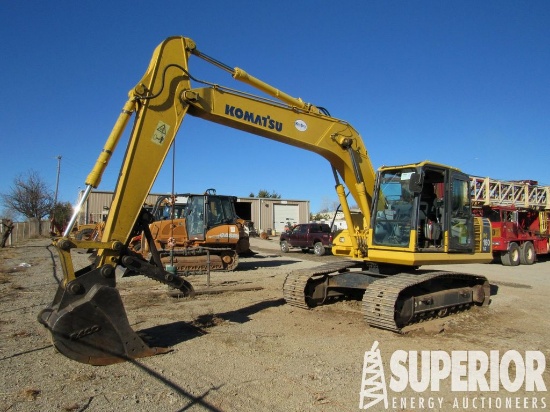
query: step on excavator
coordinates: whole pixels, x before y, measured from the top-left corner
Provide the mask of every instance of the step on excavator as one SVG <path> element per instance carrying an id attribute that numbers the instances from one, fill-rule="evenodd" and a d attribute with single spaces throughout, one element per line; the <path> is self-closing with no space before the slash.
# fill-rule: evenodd
<path id="1" fill-rule="evenodd" d="M 189 115 L 317 153 L 328 161 L 333 171 L 336 190 L 348 227 L 334 237 L 332 251 L 340 260 L 309 270 L 300 270 L 287 274 L 282 294 L 288 304 L 308 309 L 341 298 L 362 299 L 365 320 L 369 325 L 397 332 L 413 323 L 436 316 L 442 316 L 476 305 L 489 305 L 490 285 L 486 277 L 459 272 L 431 271 L 418 269 L 423 265 L 459 263 L 485 263 L 492 260 L 490 220 L 472 214 L 469 193 L 469 176 L 452 167 L 426 161 L 374 170 L 361 136 L 349 123 L 330 116 L 327 110 L 291 96 L 237 68 L 233 68 L 199 51 L 192 39 L 173 36 L 162 42 L 155 50 L 146 73 L 132 90 L 86 182 L 84 193 L 63 236 L 53 241 L 59 253 L 64 276 L 52 303 L 39 314 L 38 319 L 50 332 L 54 346 L 62 354 L 79 362 L 104 365 L 166 352 L 165 348 L 150 347 L 130 327 L 120 294 L 116 288 L 115 267 L 120 266 L 179 289 L 182 295 L 194 296 L 193 286 L 183 277 L 167 271 L 153 240 L 146 238 L 153 257 L 148 261 L 129 247 L 130 239 L 146 230 L 154 218 L 142 207 L 185 116 Z M 77 215 L 91 190 L 97 187 L 128 122 L 136 114 L 109 214 L 100 241 L 79 241 L 69 237 Z M 270 97 L 261 97 L 197 79 L 192 75 L 188 65 L 191 56 L 198 57 L 231 74 L 234 79 L 245 83 Z M 92 265 L 75 271 L 71 258 L 73 248 L 95 248 L 99 254 Z M 348 201 L 350 195 L 361 210 L 361 216 L 352 215 Z"/>

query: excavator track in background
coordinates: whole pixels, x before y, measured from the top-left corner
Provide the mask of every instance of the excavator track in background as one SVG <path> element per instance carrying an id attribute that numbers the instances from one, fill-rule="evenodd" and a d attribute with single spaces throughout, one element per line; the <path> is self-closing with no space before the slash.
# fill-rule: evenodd
<path id="1" fill-rule="evenodd" d="M 316 300 L 308 289 L 309 284 L 311 285 L 313 281 L 322 279 L 334 272 L 342 272 L 352 267 L 357 266 L 357 262 L 348 260 L 329 263 L 312 269 L 303 269 L 297 270 L 288 274 L 285 280 L 283 288 L 283 297 L 288 304 L 305 309 L 324 303 L 324 298 L 322 301 Z"/>
<path id="2" fill-rule="evenodd" d="M 185 276 L 188 275 L 197 275 L 209 273 L 211 271 L 229 272 L 237 268 L 239 260 L 239 256 L 236 251 L 228 248 L 208 248 L 201 247 L 195 248 L 181 249 L 175 248 L 172 256 L 168 253 L 161 252 L 161 259 L 163 264 L 175 267 L 178 274 Z"/>
<path id="3" fill-rule="evenodd" d="M 362 289 L 362 308 L 365 321 L 371 326 L 400 333 L 409 325 L 435 317 L 442 317 L 450 313 L 467 309 L 473 305 L 488 306 L 490 298 L 490 286 L 488 280 L 482 276 L 443 271 L 423 273 L 402 273 L 394 275 L 383 275 L 366 271 L 353 272 L 348 270 L 354 267 L 358 267 L 358 263 L 353 261 L 342 261 L 330 263 L 316 268 L 295 271 L 287 275 L 283 288 L 284 299 L 292 306 L 308 309 L 328 302 L 331 296 L 342 298 L 358 297 Z"/>

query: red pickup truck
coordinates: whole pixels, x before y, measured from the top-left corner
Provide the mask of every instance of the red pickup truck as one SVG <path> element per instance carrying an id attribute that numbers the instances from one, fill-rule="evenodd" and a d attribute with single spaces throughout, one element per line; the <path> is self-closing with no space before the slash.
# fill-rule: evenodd
<path id="1" fill-rule="evenodd" d="M 328 224 L 320 223 L 310 223 L 306 224 L 297 224 L 291 231 L 280 234 L 280 243 L 281 251 L 285 253 L 289 252 L 291 248 L 301 248 L 305 253 L 312 249 L 316 255 L 321 256 L 325 254 L 326 250 L 332 248 L 332 235 L 330 227 Z"/>

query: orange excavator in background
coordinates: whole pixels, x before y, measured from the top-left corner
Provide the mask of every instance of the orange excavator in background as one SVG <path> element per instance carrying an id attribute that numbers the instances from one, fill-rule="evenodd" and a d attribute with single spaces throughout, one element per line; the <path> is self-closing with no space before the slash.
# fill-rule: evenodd
<path id="1" fill-rule="evenodd" d="M 149 231 L 154 244 L 154 250 L 159 253 L 162 263 L 172 271 L 182 275 L 199 274 L 211 271 L 232 271 L 238 267 L 238 258 L 240 254 L 250 253 L 249 237 L 245 230 L 245 221 L 237 216 L 235 209 L 236 196 L 217 195 L 215 189 L 208 189 L 204 194 L 180 194 L 159 196 L 151 212 L 154 220 L 149 226 Z M 134 250 L 140 253 L 146 260 L 150 261 L 153 253 L 146 236 L 139 235 L 130 242 Z"/>
<path id="2" fill-rule="evenodd" d="M 51 304 L 40 313 L 38 319 L 50 331 L 55 348 L 65 356 L 84 363 L 105 364 L 162 353 L 164 348 L 149 347 L 130 327 L 116 283 L 115 269 L 118 265 L 166 284 L 189 296 L 195 294 L 192 285 L 184 278 L 167 270 L 150 230 L 154 216 L 142 207 L 184 118 L 187 114 L 317 153 L 325 158 L 332 166 L 336 190 L 348 226 L 333 239 L 332 253 L 342 259 L 311 269 L 288 273 L 283 286 L 283 295 L 287 303 L 298 307 L 309 308 L 342 298 L 362 299 L 365 320 L 369 325 L 397 332 L 417 321 L 454 312 L 475 305 L 488 305 L 490 298 L 490 285 L 485 277 L 461 272 L 417 271 L 421 265 L 456 263 L 484 263 L 492 260 L 490 221 L 472 214 L 469 193 L 469 176 L 455 168 L 432 162 L 423 162 L 383 168 L 374 171 L 361 136 L 349 123 L 330 116 L 326 110 L 287 94 L 237 68 L 232 68 L 199 51 L 191 38 L 170 37 L 156 48 L 146 73 L 133 89 L 93 169 L 86 180 L 86 189 L 64 236 L 53 241 L 60 255 L 64 277 Z M 110 210 L 100 241 L 79 241 L 69 238 L 77 214 L 91 190 L 97 186 L 130 118 L 135 112 L 135 119 Z M 203 59 L 271 97 L 265 98 L 193 78 L 187 63 L 192 55 Z M 97 258 L 91 266 L 77 270 L 73 267 L 70 250 L 77 248 L 97 248 Z M 131 238 L 143 232 L 152 257 L 148 261 L 129 247 Z M 358 220 L 350 212 L 346 190 L 362 211 Z M 192 87 L 192 81 L 204 87 Z"/>

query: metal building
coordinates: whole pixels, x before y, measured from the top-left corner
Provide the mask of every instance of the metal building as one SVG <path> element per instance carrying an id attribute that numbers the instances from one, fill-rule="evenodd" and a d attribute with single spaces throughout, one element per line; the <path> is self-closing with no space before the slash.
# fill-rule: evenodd
<path id="1" fill-rule="evenodd" d="M 260 232 L 265 232 L 274 234 L 284 231 L 285 225 L 290 224 L 306 223 L 309 222 L 310 212 L 310 202 L 307 200 L 297 200 L 264 198 L 259 198 L 241 197 L 237 199 L 236 206 L 237 214 L 244 219 L 253 221 L 256 229 Z"/>
<path id="2" fill-rule="evenodd" d="M 310 210 L 310 204 L 309 200 L 297 200 L 265 198 L 237 197 L 236 209 L 238 216 L 246 220 L 251 220 L 259 233 L 264 232 L 273 234 L 282 232 L 286 224 L 292 224 L 305 223 L 309 222 Z M 78 220 L 78 224 L 93 223 L 104 220 L 108 213 L 113 197 L 113 192 L 103 191 L 92 191 L 83 206 Z M 157 199 L 161 194 L 149 194 L 146 200 L 146 204 L 150 205 L 154 205 Z M 79 194 L 79 199 L 83 194 L 83 190 Z"/>
<path id="3" fill-rule="evenodd" d="M 78 219 L 78 224 L 82 224 L 95 223 L 104 221 L 108 213 L 114 194 L 113 192 L 103 191 L 92 191 L 83 206 Z M 146 200 L 146 204 L 150 205 L 154 205 L 159 195 L 160 194 L 149 194 Z M 83 190 L 79 192 L 78 200 L 82 198 L 84 192 Z"/>

